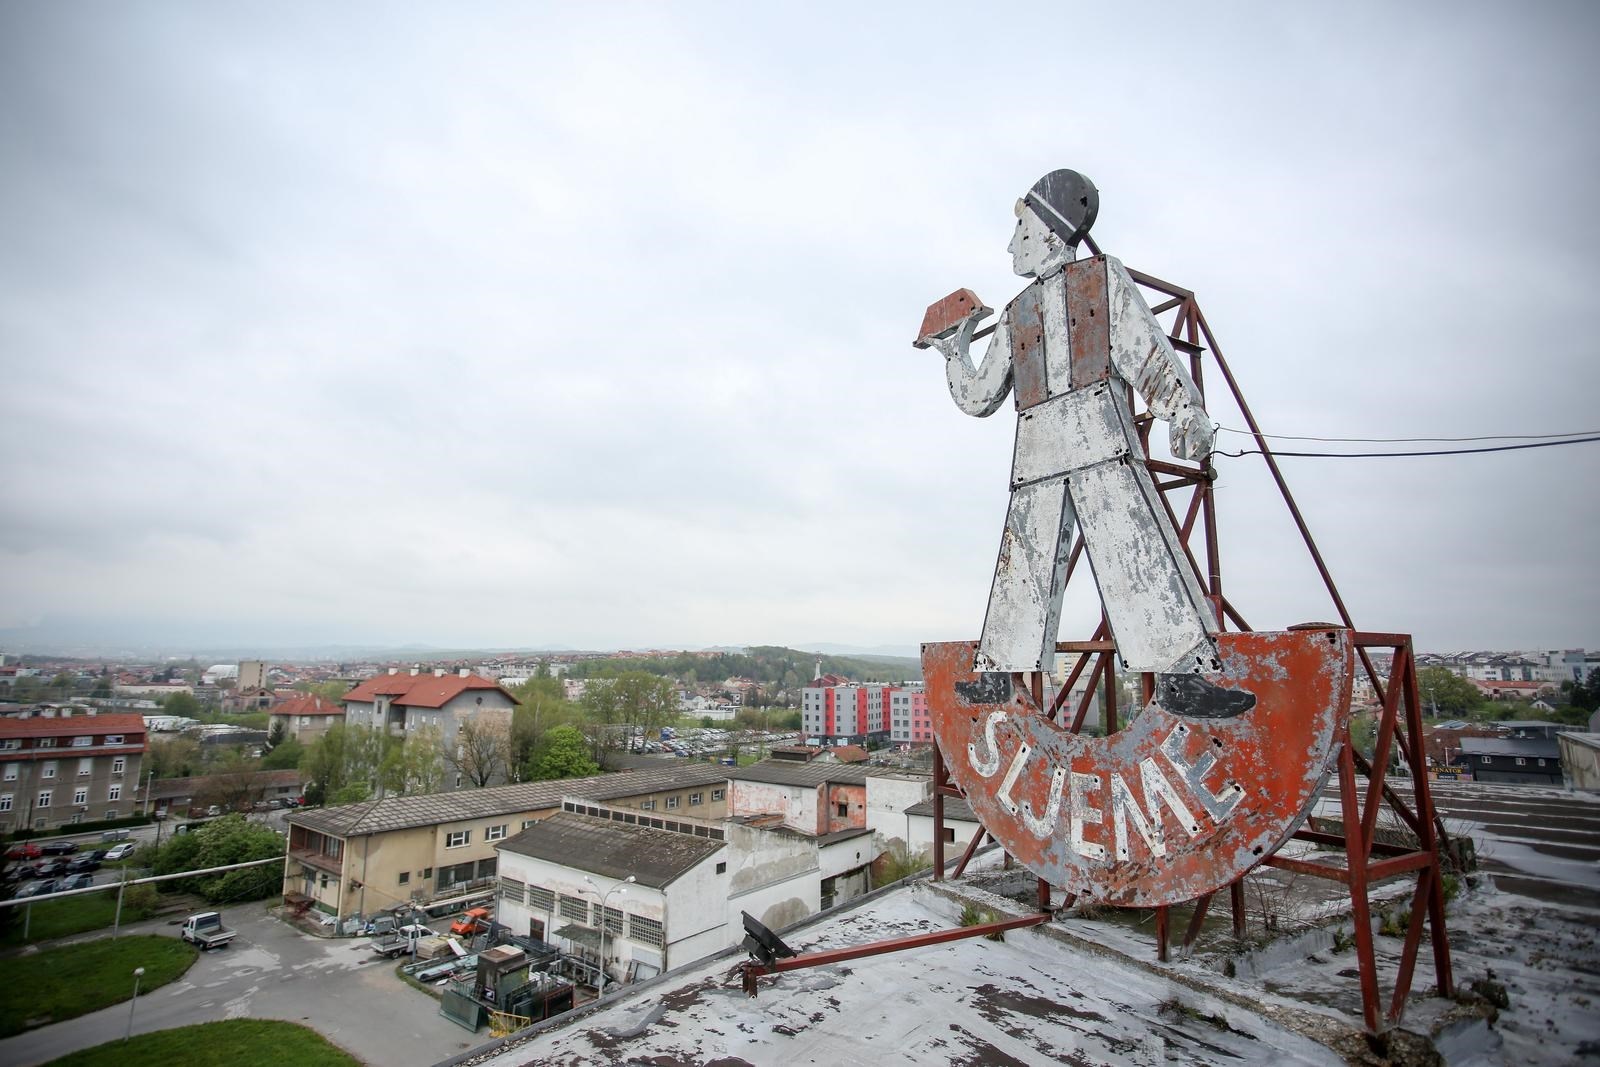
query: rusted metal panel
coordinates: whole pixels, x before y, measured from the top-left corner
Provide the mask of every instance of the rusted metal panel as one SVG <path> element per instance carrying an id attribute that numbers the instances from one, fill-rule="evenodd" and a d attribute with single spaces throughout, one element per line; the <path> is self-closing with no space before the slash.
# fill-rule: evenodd
<path id="1" fill-rule="evenodd" d="M 935 734 L 950 772 L 985 829 L 1022 863 L 1057 887 L 1110 904 L 1146 907 L 1187 901 L 1227 885 L 1263 859 L 1297 828 L 1328 772 L 1348 722 L 1353 654 L 1348 630 L 1218 635 L 1225 673 L 1214 685 L 1255 697 L 1249 709 L 1221 717 L 1196 717 L 1161 690 L 1124 731 L 1103 739 L 1073 734 L 1055 723 L 1009 675 L 972 673 L 973 643 L 959 642 L 924 645 L 923 664 Z"/>
<path id="2" fill-rule="evenodd" d="M 974 316 L 980 319 L 991 313 L 991 309 L 987 308 L 971 289 L 959 289 L 928 307 L 913 346 L 919 348 L 931 347 L 932 339 L 952 333 L 967 318 Z"/>
<path id="3" fill-rule="evenodd" d="M 1048 399 L 1047 358 L 1041 288 L 1038 283 L 1025 288 L 1005 311 L 1009 325 L 1017 410 L 1025 410 Z"/>
<path id="4" fill-rule="evenodd" d="M 1071 384 L 1073 388 L 1081 388 L 1106 379 L 1111 375 L 1111 322 L 1107 301 L 1107 284 L 1105 256 L 1097 256 L 1089 259 L 1068 264 L 1064 270 L 1069 316 L 1069 341 L 1071 353 Z"/>

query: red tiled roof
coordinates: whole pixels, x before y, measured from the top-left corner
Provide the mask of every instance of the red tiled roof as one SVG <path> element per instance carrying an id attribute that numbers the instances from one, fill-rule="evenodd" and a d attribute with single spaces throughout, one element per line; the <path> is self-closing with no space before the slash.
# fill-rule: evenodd
<path id="1" fill-rule="evenodd" d="M 146 729 L 143 717 L 135 712 L 89 715 L 75 714 L 66 718 L 33 716 L 28 718 L 6 717 L 0 719 L 0 737 L 14 738 L 76 736 L 114 734 L 144 734 Z"/>
<path id="2" fill-rule="evenodd" d="M 468 690 L 497 690 L 515 703 L 515 698 L 495 682 L 474 674 L 463 677 L 458 674 L 436 676 L 431 673 L 412 675 L 408 672 L 391 675 L 381 675 L 362 683 L 343 697 L 344 703 L 373 701 L 377 696 L 392 696 L 396 705 L 438 708 Z"/>
<path id="3" fill-rule="evenodd" d="M 826 752 L 830 754 L 836 759 L 842 762 L 858 762 L 870 760 L 870 753 L 861 746 L 853 745 L 847 745 L 827 749 Z"/>
<path id="4" fill-rule="evenodd" d="M 268 713 L 272 715 L 293 715 L 304 716 L 327 715 L 344 715 L 344 709 L 339 705 L 333 703 L 315 694 L 299 694 L 271 707 Z"/>

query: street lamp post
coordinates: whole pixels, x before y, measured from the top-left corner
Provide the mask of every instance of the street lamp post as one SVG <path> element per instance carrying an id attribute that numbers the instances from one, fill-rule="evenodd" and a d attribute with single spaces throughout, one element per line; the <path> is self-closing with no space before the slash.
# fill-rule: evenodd
<path id="1" fill-rule="evenodd" d="M 627 893 L 627 886 L 636 882 L 636 876 L 630 874 L 623 881 L 602 894 L 595 882 L 586 874 L 583 879 L 600 899 L 599 929 L 600 935 L 600 964 L 597 985 L 597 998 L 603 996 L 606 973 L 607 902 L 613 893 L 623 896 Z"/>
<path id="2" fill-rule="evenodd" d="M 141 977 L 146 972 L 142 966 L 135 968 L 133 972 L 134 978 L 133 998 L 130 1002 L 130 1011 L 124 1041 L 128 1041 L 131 1037 L 131 1033 Z"/>

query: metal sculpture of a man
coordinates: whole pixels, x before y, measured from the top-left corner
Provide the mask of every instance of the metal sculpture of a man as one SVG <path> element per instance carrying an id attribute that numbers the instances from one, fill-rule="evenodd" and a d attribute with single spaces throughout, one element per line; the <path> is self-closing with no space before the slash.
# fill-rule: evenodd
<path id="1" fill-rule="evenodd" d="M 1211 674 L 1220 670 L 1212 613 L 1150 476 L 1126 394 L 1131 384 L 1153 415 L 1169 423 L 1171 448 L 1178 458 L 1199 459 L 1211 450 L 1213 432 L 1198 390 L 1122 263 L 1107 254 L 1077 259 L 1078 246 L 1096 218 L 1099 196 L 1093 184 L 1073 170 L 1056 170 L 1040 179 L 1016 204 L 1016 227 L 1009 246 L 1015 273 L 1033 281 L 1003 309 L 982 360 L 975 368 L 968 352 L 977 326 L 991 311 L 964 289 L 929 308 L 917 344 L 943 353 L 950 393 L 962 412 L 990 416 L 1013 391 L 1018 415 L 1008 511 L 974 669 L 983 673 L 1051 670 L 1074 525 L 1079 529 L 1121 659 L 1129 669 L 1166 675 Z"/>

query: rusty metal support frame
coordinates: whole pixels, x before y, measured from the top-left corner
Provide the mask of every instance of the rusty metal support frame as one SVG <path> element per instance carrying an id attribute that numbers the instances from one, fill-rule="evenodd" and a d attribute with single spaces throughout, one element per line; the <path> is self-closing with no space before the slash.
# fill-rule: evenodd
<path id="1" fill-rule="evenodd" d="M 1442 838 L 1435 830 L 1437 819 L 1422 750 L 1421 708 L 1417 690 L 1414 652 L 1405 635 L 1355 633 L 1358 649 L 1389 648 L 1391 664 L 1379 718 L 1373 761 L 1362 761 L 1346 735 L 1338 764 L 1342 833 L 1337 835 L 1305 826 L 1296 833 L 1296 839 L 1343 849 L 1343 864 L 1314 862 L 1273 855 L 1265 863 L 1304 875 L 1341 882 L 1348 887 L 1360 974 L 1364 1021 L 1370 1032 L 1400 1022 L 1414 976 L 1425 924 L 1430 937 L 1437 994 L 1449 997 L 1453 992 L 1453 979 L 1444 912 Z M 1417 881 L 1411 895 L 1410 917 L 1387 1010 L 1381 1005 L 1369 900 L 1370 887 L 1377 881 L 1413 874 Z M 1416 837 L 1415 845 L 1379 841 L 1379 814 L 1387 807 Z M 1412 800 L 1407 805 L 1388 781 L 1390 745 L 1394 745 L 1410 772 Z"/>
<path id="2" fill-rule="evenodd" d="M 836 949 L 800 954 L 766 963 L 751 958 L 740 965 L 744 991 L 753 998 L 757 993 L 757 980 L 761 976 L 839 963 L 860 958 L 943 944 L 979 936 L 989 936 L 1009 930 L 1037 926 L 1049 921 L 1052 917 L 1048 910 L 1035 914 L 987 923 L 865 943 Z"/>
<path id="3" fill-rule="evenodd" d="M 1270 854 L 1263 863 L 1345 883 L 1350 888 L 1365 1024 L 1372 1033 L 1401 1020 L 1426 923 L 1432 947 L 1437 992 L 1452 996 L 1453 982 L 1444 912 L 1442 854 L 1448 842 L 1444 826 L 1432 802 L 1424 756 L 1414 660 L 1409 635 L 1358 632 L 1312 533 L 1192 291 L 1130 268 L 1133 281 L 1165 298 L 1151 304 L 1153 314 L 1177 313 L 1167 332 L 1177 350 L 1189 356 L 1191 377 L 1204 398 L 1203 356 L 1207 349 L 1250 431 L 1341 621 L 1354 634 L 1358 661 L 1382 703 L 1374 760 L 1368 761 L 1344 737 L 1336 760 L 1345 833 L 1333 836 L 1303 826 L 1293 838 L 1344 849 L 1345 865 L 1339 868 Z M 1215 612 L 1219 629 L 1252 629 L 1224 591 L 1214 471 L 1209 456 L 1192 465 L 1156 460 L 1147 461 L 1181 542 Z M 1387 1013 L 1380 1006 L 1368 891 L 1373 881 L 1413 873 L 1417 880 L 1399 971 Z M 1060 722 L 1072 686 L 1087 669 L 1090 682 L 1068 728 L 1080 732 L 1098 692 L 1106 693 L 1106 733 L 1117 730 L 1114 647 L 1104 615 L 1090 640 L 1059 642 L 1056 651 L 1080 653 L 1080 659 L 1048 710 Z M 934 745 L 934 880 L 944 878 L 944 798 L 962 795 Z M 1412 832 L 1420 843 L 1412 850 L 1376 840 L 1378 813 L 1386 805 Z M 1411 771 L 1412 795 L 1408 802 L 1386 778 L 1391 747 Z M 1245 936 L 1247 914 L 1242 878 L 1228 886 L 1234 937 Z M 1214 893 L 1197 899 L 1181 944 L 1188 948 L 1198 937 Z M 1170 919 L 1166 908 L 1156 909 L 1157 957 L 1168 959 Z M 1394 649 L 1389 679 L 1381 679 L 1368 649 Z M 986 832 L 978 830 L 953 875 L 960 877 Z M 1194 493 L 1182 509 L 1174 509 L 1167 496 L 1188 489 Z M 1203 563 L 1191 546 L 1197 524 L 1204 529 Z M 1041 909 L 1049 907 L 1050 887 L 1042 878 L 1037 890 Z M 1015 680 L 1038 693 L 1043 679 L 1018 676 Z M 1072 549 L 1068 581 L 1082 551 L 1081 539 Z M 1151 420 L 1144 417 L 1139 436 L 1147 442 Z M 1083 239 L 1092 255 L 1101 253 L 1091 236 Z M 1148 702 L 1150 678 L 1140 679 Z"/>

